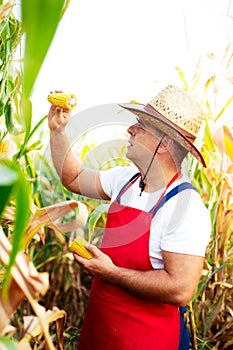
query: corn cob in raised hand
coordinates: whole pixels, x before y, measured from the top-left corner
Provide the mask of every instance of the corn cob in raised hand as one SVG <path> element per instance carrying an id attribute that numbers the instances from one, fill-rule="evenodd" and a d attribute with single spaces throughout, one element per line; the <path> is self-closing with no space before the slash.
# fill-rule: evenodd
<path id="1" fill-rule="evenodd" d="M 75 94 L 69 94 L 63 93 L 57 92 L 59 93 L 51 93 L 47 98 L 50 103 L 54 105 L 62 108 L 71 110 L 75 108 L 77 105 L 77 98 Z"/>
<path id="2" fill-rule="evenodd" d="M 83 257 L 84 258 L 89 259 L 93 258 L 93 255 L 85 246 L 88 242 L 83 238 L 79 236 L 69 244 L 69 249 L 73 252 Z"/>

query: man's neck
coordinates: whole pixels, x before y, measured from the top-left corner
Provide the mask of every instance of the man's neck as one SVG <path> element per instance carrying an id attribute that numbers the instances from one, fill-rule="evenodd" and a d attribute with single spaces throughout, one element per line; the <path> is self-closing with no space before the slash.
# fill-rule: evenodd
<path id="1" fill-rule="evenodd" d="M 155 167 L 150 169 L 146 176 L 146 177 L 143 181 L 145 184 L 144 191 L 147 192 L 154 192 L 162 188 L 166 187 L 176 174 L 178 173 L 180 169 L 176 169 L 176 167 L 173 167 L 169 169 L 160 168 L 155 169 Z M 144 178 L 144 174 L 142 170 L 141 172 L 142 176 L 142 180 Z"/>

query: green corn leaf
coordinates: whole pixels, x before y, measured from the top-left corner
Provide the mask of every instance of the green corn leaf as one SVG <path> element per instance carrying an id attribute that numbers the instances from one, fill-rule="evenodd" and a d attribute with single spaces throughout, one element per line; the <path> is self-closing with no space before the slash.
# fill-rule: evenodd
<path id="1" fill-rule="evenodd" d="M 42 64 L 52 41 L 61 18 L 63 9 L 66 3 L 66 0 L 22 0 L 22 19 L 23 29 L 26 35 L 25 46 L 24 69 L 24 85 L 23 87 L 26 98 L 30 97 L 32 89 Z"/>
<path id="2" fill-rule="evenodd" d="M 0 161 L 0 216 L 8 201 L 8 200 L 12 191 L 14 186 L 18 180 L 18 174 L 16 170 L 9 167 L 9 163 L 5 161 Z"/>
<path id="3" fill-rule="evenodd" d="M 12 340 L 7 337 L 3 336 L 0 336 L 0 344 L 2 344 L 3 345 L 5 349 L 10 350 L 17 350 L 17 346 L 16 345 Z"/>
<path id="4" fill-rule="evenodd" d="M 3 101 L 1 99 L 0 101 L 0 116 L 2 116 L 4 112 L 4 107 L 5 105 Z"/>
<path id="5" fill-rule="evenodd" d="M 23 81 L 22 112 L 24 116 L 25 126 L 25 140 L 18 155 L 20 157 L 22 154 L 27 143 L 31 127 L 32 113 L 29 100 L 33 87 L 49 48 L 52 42 L 60 20 L 69 1 L 65 0 L 22 0 L 21 4 L 22 12 L 22 26 L 26 36 L 25 43 L 25 51 L 23 63 L 23 71 L 24 69 Z"/>
<path id="6" fill-rule="evenodd" d="M 21 130 L 16 127 L 14 123 L 14 119 L 12 111 L 12 107 L 10 102 L 8 102 L 5 106 L 4 111 L 5 117 L 5 121 L 6 127 L 9 133 L 14 136 L 15 136 L 20 134 L 24 132 L 23 125 Z"/>
<path id="7" fill-rule="evenodd" d="M 0 163 L 0 176 L 1 181 L 0 185 L 0 191 L 6 184 L 9 188 L 3 192 L 4 198 L 2 195 L 0 201 L 2 209 L 4 208 L 9 198 L 10 194 L 15 197 L 15 218 L 14 223 L 12 245 L 12 249 L 9 263 L 6 269 L 5 284 L 4 283 L 5 288 L 4 289 L 6 292 L 8 284 L 10 280 L 10 270 L 14 263 L 17 254 L 21 249 L 22 241 L 26 228 L 29 217 L 29 199 L 30 193 L 28 188 L 28 184 L 24 175 L 18 163 L 11 161 L 6 160 L 2 160 Z"/>
<path id="8" fill-rule="evenodd" d="M 231 133 L 229 128 L 225 125 L 224 127 L 223 125 L 224 137 L 224 141 L 227 155 L 228 155 L 232 162 L 233 160 L 233 137 Z"/>
<path id="9" fill-rule="evenodd" d="M 35 133 L 44 122 L 46 119 L 47 121 L 47 117 L 49 116 L 45 115 L 34 127 L 32 131 L 30 133 L 28 137 L 28 140 L 30 140 L 30 139 Z"/>
<path id="10" fill-rule="evenodd" d="M 176 66 L 175 68 L 178 72 L 180 79 L 183 85 L 185 91 L 188 91 L 188 84 L 183 71 L 182 71 L 180 67 Z"/>
<path id="11" fill-rule="evenodd" d="M 90 214 L 88 222 L 88 236 L 89 243 L 91 239 L 95 229 L 96 225 L 98 221 L 102 215 L 102 214 L 107 212 L 109 207 L 109 205 L 107 204 L 102 204 L 100 205 L 94 209 L 92 213 Z"/>
<path id="12" fill-rule="evenodd" d="M 214 228 L 216 224 L 218 211 L 219 201 L 215 201 L 217 202 L 214 202 L 210 211 L 211 217 L 212 227 Z"/>
<path id="13" fill-rule="evenodd" d="M 231 160 L 232 162 L 233 160 L 233 145 L 229 139 L 229 137 L 228 139 L 225 135 L 224 139 L 226 150 L 226 151 L 228 155 Z"/>
<path id="14" fill-rule="evenodd" d="M 204 136 L 204 139 L 207 150 L 209 150 L 211 152 L 215 150 L 216 148 L 213 140 L 212 133 L 210 129 L 210 127 L 208 121 L 206 120 Z"/>
<path id="15" fill-rule="evenodd" d="M 223 264 L 214 270 L 208 277 L 205 282 L 203 286 L 202 293 L 204 293 L 204 292 L 207 287 L 208 282 L 210 281 L 215 274 L 224 268 L 229 264 L 225 263 Z"/>
<path id="16" fill-rule="evenodd" d="M 16 48 L 20 41 L 21 37 L 21 24 L 11 13 L 11 17 L 9 22 L 10 30 L 10 35 L 9 39 L 11 47 L 11 51 L 12 51 Z"/>
<path id="17" fill-rule="evenodd" d="M 25 147 L 26 147 L 28 140 L 31 127 L 32 113 L 32 106 L 31 101 L 23 96 L 22 95 L 21 105 L 22 115 L 24 116 L 25 132 L 25 138 L 23 143 L 18 154 L 17 155 L 17 159 L 18 159 L 23 155 Z"/>
<path id="18" fill-rule="evenodd" d="M 200 174 L 200 175 L 202 182 L 203 185 L 202 186 L 206 192 L 207 189 L 209 195 L 211 194 L 212 186 L 211 181 L 210 183 L 209 179 L 204 171 L 203 170 Z"/>
<path id="19" fill-rule="evenodd" d="M 233 101 L 233 94 L 227 101 L 218 114 L 215 118 L 215 121 L 217 121 L 225 111 L 226 109 L 227 111 L 227 109 Z"/>

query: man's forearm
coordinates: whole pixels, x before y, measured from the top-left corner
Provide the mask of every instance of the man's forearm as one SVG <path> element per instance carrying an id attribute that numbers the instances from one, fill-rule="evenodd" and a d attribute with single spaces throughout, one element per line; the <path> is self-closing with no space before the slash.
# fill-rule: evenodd
<path id="1" fill-rule="evenodd" d="M 164 265 L 164 269 L 156 269 L 145 271 L 136 270 L 117 266 L 113 262 L 109 256 L 93 245 L 88 245 L 87 248 L 93 253 L 94 258 L 89 260 L 75 254 L 75 258 L 80 265 L 83 266 L 86 272 L 91 275 L 102 279 L 117 285 L 146 300 L 151 300 L 156 302 L 167 303 L 179 306 L 184 306 L 188 304 L 194 295 L 199 281 L 203 265 L 203 257 L 184 254 L 180 254 L 163 251 Z"/>
<path id="2" fill-rule="evenodd" d="M 141 271 L 134 270 L 123 268 L 116 267 L 108 277 L 107 280 L 110 282 L 118 285 L 132 293 L 146 300 L 172 304 L 178 306 L 182 306 L 186 305 L 189 300 L 187 300 L 184 292 L 184 288 L 180 285 L 179 280 L 173 278 L 163 269 L 159 270 Z"/>
<path id="3" fill-rule="evenodd" d="M 69 188 L 69 184 L 71 184 L 77 177 L 81 169 L 81 164 L 75 156 L 69 143 L 65 131 L 59 132 L 55 131 L 51 133 L 50 140 L 50 144 L 52 157 L 54 165 L 59 176 L 62 182 L 65 187 Z"/>

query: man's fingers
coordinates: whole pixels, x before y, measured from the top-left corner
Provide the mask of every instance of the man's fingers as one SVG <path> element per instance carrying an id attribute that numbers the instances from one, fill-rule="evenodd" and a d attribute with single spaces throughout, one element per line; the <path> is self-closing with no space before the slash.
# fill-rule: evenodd
<path id="1" fill-rule="evenodd" d="M 56 107 L 56 118 L 58 122 L 64 121 L 63 120 L 63 112 L 61 108 L 60 107 Z"/>
<path id="2" fill-rule="evenodd" d="M 101 251 L 94 245 L 90 244 L 86 244 L 85 247 L 96 257 L 100 256 L 101 255 Z"/>
<path id="3" fill-rule="evenodd" d="M 96 258 L 101 255 L 101 251 L 95 246 L 90 244 L 86 244 L 85 246 L 87 249 L 88 250 L 94 255 L 94 259 L 96 256 Z M 81 256 L 75 253 L 74 252 L 74 256 L 78 263 L 82 264 L 86 262 L 86 261 L 90 259 L 83 258 L 82 256 Z"/>
<path id="4" fill-rule="evenodd" d="M 73 253 L 75 260 L 82 265 L 84 263 L 86 262 L 84 261 L 88 260 L 75 253 Z"/>

